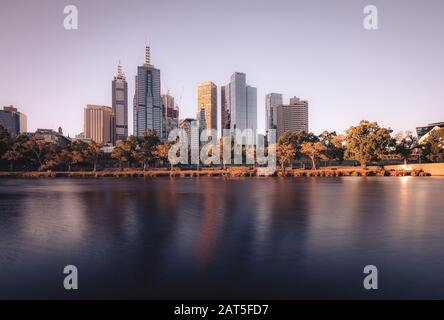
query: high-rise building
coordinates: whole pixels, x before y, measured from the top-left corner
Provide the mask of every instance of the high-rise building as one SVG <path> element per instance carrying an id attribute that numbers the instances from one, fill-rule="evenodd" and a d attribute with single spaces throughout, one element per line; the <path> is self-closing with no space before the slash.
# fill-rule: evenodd
<path id="1" fill-rule="evenodd" d="M 198 110 L 205 109 L 205 122 L 206 126 L 205 129 L 212 129 L 217 130 L 217 88 L 215 84 L 210 81 L 205 82 L 198 84 Z"/>
<path id="2" fill-rule="evenodd" d="M 288 131 L 292 132 L 303 131 L 308 132 L 308 102 L 300 99 L 296 97 L 290 99 L 290 104 L 277 106 L 277 117 L 276 121 L 277 131 L 277 138 L 279 138 L 284 132 Z"/>
<path id="3" fill-rule="evenodd" d="M 221 87 L 221 130 L 228 129 L 230 129 L 231 125 L 230 108 L 230 98 L 231 100 L 230 93 L 230 84 Z"/>
<path id="4" fill-rule="evenodd" d="M 163 138 L 162 126 L 162 104 L 161 93 L 160 70 L 155 68 L 151 63 L 150 52 L 150 47 L 146 46 L 146 60 L 144 65 L 138 67 L 137 71 L 134 101 L 134 135 L 137 136 L 142 137 L 146 129 L 150 129 L 155 131 L 159 138 Z"/>
<path id="5" fill-rule="evenodd" d="M 128 135 L 128 86 L 120 61 L 117 70 L 117 74 L 112 82 L 112 106 L 113 112 L 115 116 L 115 124 L 116 140 L 126 140 Z"/>
<path id="6" fill-rule="evenodd" d="M 197 119 L 187 118 L 186 119 L 182 119 L 179 123 L 179 127 L 180 129 L 184 129 L 187 135 L 188 143 L 189 147 L 198 147 L 199 145 L 199 136 L 197 135 L 193 135 L 192 137 L 192 132 L 193 128 L 197 134 L 199 131 L 197 127 L 199 126 Z"/>
<path id="7" fill-rule="evenodd" d="M 26 133 L 27 131 L 27 117 L 24 113 L 20 112 L 19 113 L 19 127 L 20 133 Z"/>
<path id="8" fill-rule="evenodd" d="M 222 117 L 226 122 L 223 123 L 224 128 L 228 126 L 228 118 L 229 120 L 229 127 L 231 131 L 238 129 L 240 130 L 251 129 L 255 131 L 257 128 L 257 89 L 246 84 L 246 77 L 245 73 L 236 72 L 231 76 L 230 83 L 224 87 L 222 103 Z"/>
<path id="9" fill-rule="evenodd" d="M 266 95 L 265 103 L 266 109 L 266 125 L 265 127 L 267 132 L 271 129 L 276 129 L 276 123 L 277 117 L 276 110 L 277 106 L 284 104 L 283 103 L 283 98 L 282 94 L 276 93 L 270 93 Z"/>
<path id="10" fill-rule="evenodd" d="M 163 113 L 163 137 L 167 139 L 171 131 L 179 127 L 179 110 L 175 103 L 174 97 L 173 97 L 168 93 L 162 95 Z"/>
<path id="11" fill-rule="evenodd" d="M 93 105 L 87 105 L 84 110 L 84 137 L 93 141 L 99 144 L 103 144 L 108 143 L 114 144 L 115 140 L 115 118 L 112 107 Z"/>
<path id="12" fill-rule="evenodd" d="M 27 120 L 26 115 L 20 112 L 13 106 L 5 106 L 0 112 L 0 125 L 13 137 L 17 136 L 18 134 L 26 132 L 27 128 Z"/>

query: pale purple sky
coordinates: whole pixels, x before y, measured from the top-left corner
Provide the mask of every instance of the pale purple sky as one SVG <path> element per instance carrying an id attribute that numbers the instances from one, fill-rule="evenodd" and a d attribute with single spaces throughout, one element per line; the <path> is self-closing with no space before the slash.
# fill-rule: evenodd
<path id="1" fill-rule="evenodd" d="M 342 131 L 362 119 L 377 121 L 396 130 L 414 130 L 416 126 L 444 120 L 444 0 L 408 0 L 275 0 L 271 1 L 235 0 L 212 1 L 204 0 L 118 0 L 26 0 L 0 0 L 0 106 L 13 104 L 28 115 L 28 130 L 63 127 L 65 134 L 75 135 L 83 130 L 83 108 L 87 103 L 111 105 L 111 82 L 120 58 L 129 83 L 129 126 L 132 133 L 132 101 L 136 69 L 144 60 L 144 46 L 148 39 L 152 49 L 152 61 L 161 71 L 162 91 L 169 89 L 180 105 L 180 118 L 195 117 L 197 109 L 197 82 L 210 80 L 219 86 L 227 84 L 234 71 L 245 72 L 249 84 L 258 88 L 258 125 L 264 127 L 265 93 L 283 92 L 285 102 L 293 95 L 310 101 L 310 130 L 319 133 L 324 129 Z M 379 30 L 369 32 L 363 28 L 363 8 L 370 3 L 379 9 Z M 63 7 L 69 4 L 77 5 L 79 12 L 79 30 L 66 31 L 63 26 Z"/>

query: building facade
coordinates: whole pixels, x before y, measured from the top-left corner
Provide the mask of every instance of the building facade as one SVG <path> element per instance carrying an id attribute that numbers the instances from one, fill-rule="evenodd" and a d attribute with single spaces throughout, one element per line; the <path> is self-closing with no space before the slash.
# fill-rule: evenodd
<path id="1" fill-rule="evenodd" d="M 277 106 L 276 111 L 276 120 L 277 138 L 279 138 L 284 132 L 288 131 L 292 132 L 303 131 L 308 132 L 309 128 L 308 123 L 308 102 L 300 99 L 296 97 L 290 99 L 290 104 Z"/>
<path id="2" fill-rule="evenodd" d="M 21 133 L 26 132 L 27 128 L 27 120 L 26 115 L 20 112 L 13 106 L 5 106 L 0 112 L 0 125 L 9 133 L 11 137 L 15 137 Z"/>
<path id="3" fill-rule="evenodd" d="M 171 131 L 179 127 L 179 110 L 175 103 L 174 96 L 173 98 L 169 93 L 162 95 L 163 115 L 163 121 L 162 119 L 163 127 L 163 138 L 167 139 Z"/>
<path id="4" fill-rule="evenodd" d="M 431 123 L 426 126 L 416 128 L 418 139 L 420 140 L 425 136 L 431 131 L 436 128 L 444 128 L 444 122 L 438 122 L 436 123 Z"/>
<path id="5" fill-rule="evenodd" d="M 222 122 L 223 128 L 229 128 L 232 132 L 236 129 L 243 130 L 248 129 L 257 130 L 257 88 L 246 85 L 246 77 L 245 73 L 235 72 L 230 79 L 230 83 L 224 87 L 222 101 L 222 119 L 226 119 Z"/>
<path id="6" fill-rule="evenodd" d="M 276 93 L 270 93 L 268 94 L 267 94 L 265 99 L 266 115 L 266 122 L 265 126 L 266 132 L 271 129 L 276 129 L 277 123 L 277 115 L 276 111 L 278 106 L 283 104 L 283 98 L 282 94 Z"/>
<path id="7" fill-rule="evenodd" d="M 189 118 L 184 119 L 180 120 L 179 124 L 179 128 L 185 130 L 185 131 L 187 135 L 187 141 L 189 146 L 194 148 L 199 146 L 199 137 L 194 134 L 192 136 L 192 130 L 195 134 L 199 132 L 199 127 L 198 129 L 199 123 L 195 119 Z"/>
<path id="8" fill-rule="evenodd" d="M 119 62 L 117 73 L 112 82 L 112 106 L 113 112 L 115 116 L 115 126 L 116 140 L 126 140 L 128 136 L 128 84 L 125 76 L 123 72 L 122 67 Z"/>
<path id="9" fill-rule="evenodd" d="M 160 70 L 155 68 L 151 63 L 150 52 L 150 47 L 146 46 L 146 60 L 144 65 L 138 67 L 136 79 L 135 94 L 133 102 L 134 108 L 134 136 L 142 137 L 146 129 L 154 130 L 159 137 L 159 138 L 163 139 L 162 108 Z"/>
<path id="10" fill-rule="evenodd" d="M 222 132 L 225 129 L 230 129 L 231 125 L 230 106 L 230 84 L 221 87 L 221 128 Z"/>
<path id="11" fill-rule="evenodd" d="M 103 144 L 108 143 L 115 144 L 115 117 L 112 108 L 107 106 L 91 105 L 87 105 L 84 110 L 84 138 L 94 141 L 99 144 Z"/>
<path id="12" fill-rule="evenodd" d="M 206 125 L 205 129 L 212 129 L 217 130 L 217 87 L 211 80 L 206 82 L 200 83 L 198 85 L 198 111 L 204 108 L 205 112 L 205 125 Z"/>

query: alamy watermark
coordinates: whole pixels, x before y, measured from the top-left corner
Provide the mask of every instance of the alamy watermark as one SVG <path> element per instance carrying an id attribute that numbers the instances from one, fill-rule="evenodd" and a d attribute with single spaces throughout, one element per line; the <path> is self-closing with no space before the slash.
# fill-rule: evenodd
<path id="1" fill-rule="evenodd" d="M 78 290 L 78 270 L 76 266 L 72 265 L 66 265 L 62 273 L 68 275 L 64 278 L 63 285 L 66 290 Z"/>
<path id="2" fill-rule="evenodd" d="M 218 139 L 217 131 L 213 129 L 209 129 L 199 130 L 198 126 L 191 126 L 190 130 L 176 128 L 169 133 L 168 142 L 174 143 L 169 151 L 168 158 L 169 162 L 173 165 L 182 164 L 225 165 L 235 164 L 242 165 L 245 154 L 245 163 L 248 165 L 258 164 L 258 174 L 263 175 L 273 174 L 276 170 L 276 129 L 269 130 L 267 137 L 259 134 L 254 130 L 248 129 L 223 130 L 222 138 Z"/>
<path id="3" fill-rule="evenodd" d="M 364 29 L 369 30 L 377 30 L 378 28 L 378 10 L 376 6 L 374 5 L 368 5 L 364 7 L 363 12 L 365 16 L 363 21 L 363 25 Z"/>
<path id="4" fill-rule="evenodd" d="M 77 30 L 78 28 L 78 8 L 74 5 L 68 5 L 64 7 L 63 13 L 66 15 L 63 21 L 63 25 L 66 30 Z"/>

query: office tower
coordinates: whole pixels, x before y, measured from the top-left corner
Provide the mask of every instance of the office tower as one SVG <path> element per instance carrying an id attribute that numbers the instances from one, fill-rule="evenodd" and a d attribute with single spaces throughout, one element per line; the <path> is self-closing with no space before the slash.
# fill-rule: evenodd
<path id="1" fill-rule="evenodd" d="M 166 140 L 168 137 L 170 132 L 179 126 L 178 117 L 179 119 L 179 110 L 175 103 L 174 97 L 172 97 L 167 91 L 167 94 L 162 95 L 163 113 L 163 121 L 162 119 L 163 127 L 163 136 Z"/>
<path id="2" fill-rule="evenodd" d="M 205 109 L 205 121 L 206 125 L 205 129 L 212 129 L 217 130 L 217 87 L 212 81 L 209 81 L 198 84 L 198 110 Z"/>
<path id="3" fill-rule="evenodd" d="M 93 141 L 99 144 L 111 143 L 114 144 L 115 140 L 115 117 L 113 113 L 113 109 L 111 107 L 95 105 L 87 105 L 84 111 L 84 137 Z"/>
<path id="4" fill-rule="evenodd" d="M 208 129 L 209 127 L 207 124 L 207 118 L 208 112 L 207 112 L 205 107 L 201 107 L 198 112 L 196 117 L 198 122 L 199 130 L 199 138 L 201 133 L 204 129 Z"/>
<path id="5" fill-rule="evenodd" d="M 230 83 L 224 87 L 224 97 L 222 102 L 223 106 L 222 110 L 225 110 L 225 119 L 229 113 L 229 125 L 231 131 L 238 129 L 243 130 L 248 129 L 257 130 L 257 89 L 246 84 L 246 77 L 245 73 L 236 72 L 231 76 Z M 224 126 L 226 126 L 228 122 L 224 122 Z"/>
<path id="6" fill-rule="evenodd" d="M 277 138 L 279 138 L 284 132 L 289 131 L 293 132 L 302 131 L 308 132 L 308 102 L 300 99 L 296 97 L 290 99 L 290 105 L 281 105 L 277 107 Z"/>
<path id="7" fill-rule="evenodd" d="M 265 103 L 266 109 L 266 125 L 265 127 L 267 132 L 271 129 L 276 129 L 276 123 L 277 117 L 276 110 L 277 106 L 282 105 L 283 103 L 283 98 L 282 94 L 276 93 L 270 93 L 266 95 Z"/>
<path id="8" fill-rule="evenodd" d="M 194 147 L 199 146 L 199 136 L 197 135 L 192 136 L 192 129 L 197 127 L 199 125 L 197 120 L 196 119 L 188 118 L 180 120 L 179 124 L 179 128 L 185 130 L 186 134 L 187 134 L 188 144 L 190 147 Z M 196 133 L 200 132 L 198 131 L 200 130 L 195 130 Z"/>
<path id="9" fill-rule="evenodd" d="M 150 129 L 155 131 L 159 138 L 163 138 L 162 125 L 162 104 L 161 93 L 160 70 L 155 68 L 151 63 L 150 52 L 150 47 L 146 46 L 146 60 L 144 65 L 138 66 L 136 80 L 135 93 L 133 102 L 134 108 L 134 135 L 137 136 L 142 137 L 146 129 Z"/>
<path id="10" fill-rule="evenodd" d="M 247 85 L 246 90 L 246 96 L 247 118 L 246 116 L 247 123 L 246 128 L 250 129 L 257 130 L 257 88 L 250 86 Z"/>
<path id="11" fill-rule="evenodd" d="M 221 125 L 222 135 L 224 129 L 230 129 L 231 125 L 230 108 L 230 84 L 221 87 Z"/>
<path id="12" fill-rule="evenodd" d="M 20 112 L 19 113 L 19 129 L 20 133 L 26 133 L 27 131 L 27 117 L 24 113 Z"/>
<path id="13" fill-rule="evenodd" d="M 27 128 L 26 119 L 26 115 L 18 111 L 16 107 L 10 106 L 5 106 L 0 112 L 0 125 L 9 133 L 11 137 L 16 137 L 19 133 L 26 132 Z"/>
<path id="14" fill-rule="evenodd" d="M 115 116 L 115 126 L 116 140 L 126 140 L 128 135 L 128 85 L 120 63 L 119 61 L 117 72 L 117 74 L 112 82 L 112 106 L 113 112 Z"/>

